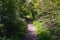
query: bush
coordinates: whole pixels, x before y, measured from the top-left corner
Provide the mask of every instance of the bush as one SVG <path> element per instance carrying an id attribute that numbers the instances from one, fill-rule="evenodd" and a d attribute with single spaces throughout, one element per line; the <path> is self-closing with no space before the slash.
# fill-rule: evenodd
<path id="1" fill-rule="evenodd" d="M 39 40 L 51 40 L 51 36 L 49 32 L 44 30 L 43 29 L 40 33 L 39 35 L 38 33 Z"/>

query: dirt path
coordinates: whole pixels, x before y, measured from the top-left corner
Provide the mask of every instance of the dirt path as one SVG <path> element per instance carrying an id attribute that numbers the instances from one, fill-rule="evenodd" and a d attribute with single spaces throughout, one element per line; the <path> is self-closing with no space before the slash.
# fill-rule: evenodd
<path id="1" fill-rule="evenodd" d="M 32 24 L 28 24 L 27 26 L 26 33 L 24 39 L 25 40 L 38 40 L 38 38 L 36 32 L 35 26 Z"/>

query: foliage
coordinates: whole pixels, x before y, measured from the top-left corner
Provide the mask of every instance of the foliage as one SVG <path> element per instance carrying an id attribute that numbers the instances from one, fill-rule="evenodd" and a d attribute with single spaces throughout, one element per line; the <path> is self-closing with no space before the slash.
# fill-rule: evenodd
<path id="1" fill-rule="evenodd" d="M 34 20 L 34 22 L 33 22 L 36 27 L 36 31 L 38 35 L 38 37 L 42 40 L 44 39 L 45 40 L 45 36 L 46 38 L 46 40 L 51 40 L 49 39 L 55 40 L 55 37 L 53 36 L 56 36 L 56 38 L 60 37 L 59 34 L 60 36 L 60 30 L 59 32 L 60 28 L 60 0 L 29 0 L 31 1 L 27 0 L 0 0 L 0 31 L 1 35 L 0 35 L 2 38 L 6 36 L 6 38 L 9 38 L 10 40 L 11 36 L 13 40 L 17 40 L 15 39 L 20 40 L 21 39 L 22 40 L 24 36 L 26 28 L 26 24 L 27 24 L 29 18 L 33 18 Z M 51 37 L 53 38 L 50 38 Z"/>

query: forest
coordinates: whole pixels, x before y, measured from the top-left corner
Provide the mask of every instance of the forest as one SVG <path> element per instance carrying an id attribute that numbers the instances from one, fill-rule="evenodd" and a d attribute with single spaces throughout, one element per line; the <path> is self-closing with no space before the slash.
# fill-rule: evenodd
<path id="1" fill-rule="evenodd" d="M 32 18 L 33 20 L 33 25 L 35 26 L 38 39 L 39 40 L 60 40 L 60 0 L 0 0 L 0 40 L 23 40 L 23 39 L 25 35 L 26 27 L 29 21 L 29 18 Z"/>

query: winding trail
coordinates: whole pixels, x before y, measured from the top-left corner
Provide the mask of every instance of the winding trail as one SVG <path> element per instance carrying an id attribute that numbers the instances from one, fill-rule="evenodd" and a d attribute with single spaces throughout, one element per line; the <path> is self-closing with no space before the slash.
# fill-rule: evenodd
<path id="1" fill-rule="evenodd" d="M 27 26 L 26 33 L 24 39 L 25 40 L 38 40 L 38 38 L 36 32 L 35 26 L 32 24 L 28 24 Z"/>

